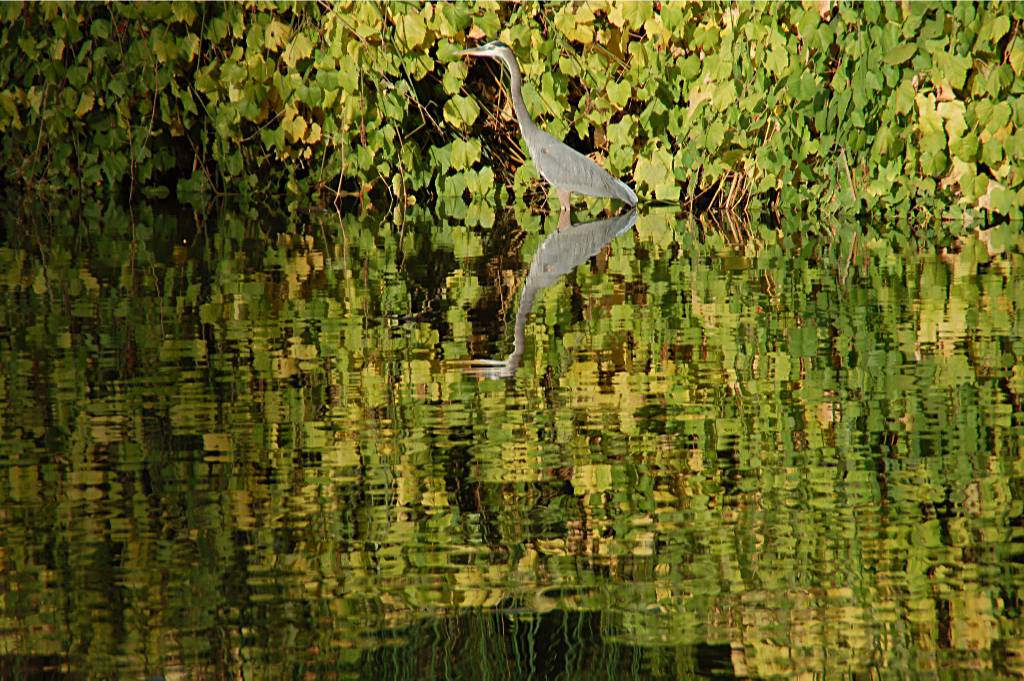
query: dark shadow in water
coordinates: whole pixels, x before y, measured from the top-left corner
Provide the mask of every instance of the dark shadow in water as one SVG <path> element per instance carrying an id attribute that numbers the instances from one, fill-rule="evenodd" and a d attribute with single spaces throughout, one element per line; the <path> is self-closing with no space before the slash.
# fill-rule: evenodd
<path id="1" fill-rule="evenodd" d="M 76 674 L 65 671 L 69 664 L 69 660 L 63 656 L 55 655 L 28 655 L 6 654 L 0 656 L 0 679 L 19 679 L 27 681 L 60 681 L 79 678 Z"/>
<path id="2" fill-rule="evenodd" d="M 653 681 L 684 678 L 735 679 L 729 644 L 641 646 L 622 639 L 612 640 L 604 633 L 610 624 L 602 613 L 555 610 L 546 613 L 524 617 L 502 612 L 472 612 L 415 626 L 402 632 L 391 644 L 377 647 L 363 654 L 357 665 L 360 679 L 439 679 L 484 681 L 488 679 L 528 679 L 536 681 L 566 681 L 578 679 L 636 680 Z M 330 670 L 322 667 L 317 673 L 325 673 Z"/>
<path id="3" fill-rule="evenodd" d="M 466 371 L 487 378 L 508 378 L 513 376 L 521 361 L 525 346 L 525 327 L 535 299 L 540 292 L 554 284 L 561 277 L 587 261 L 599 252 L 613 239 L 635 225 L 637 214 L 634 208 L 613 217 L 584 223 L 570 224 L 560 218 L 558 229 L 541 244 L 534 257 L 527 275 L 517 311 L 514 330 L 514 347 L 512 353 L 504 360 L 477 359 L 472 361 Z"/>

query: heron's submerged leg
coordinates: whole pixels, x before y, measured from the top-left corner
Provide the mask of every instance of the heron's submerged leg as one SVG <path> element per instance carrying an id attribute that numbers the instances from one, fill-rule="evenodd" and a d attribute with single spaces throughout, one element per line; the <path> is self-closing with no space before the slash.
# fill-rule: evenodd
<path id="1" fill-rule="evenodd" d="M 556 189 L 560 203 L 560 214 L 558 222 L 558 229 L 560 230 L 570 225 L 570 193 L 557 187 Z"/>
<path id="2" fill-rule="evenodd" d="M 556 188 L 557 193 L 560 201 L 562 211 L 568 211 L 570 206 L 570 194 L 569 192 L 559 188 Z"/>

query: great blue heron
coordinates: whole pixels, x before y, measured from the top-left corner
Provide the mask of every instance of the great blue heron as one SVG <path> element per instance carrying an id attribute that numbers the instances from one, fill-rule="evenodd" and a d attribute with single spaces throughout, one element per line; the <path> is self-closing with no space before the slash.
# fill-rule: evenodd
<path id="1" fill-rule="evenodd" d="M 615 198 L 631 206 L 636 206 L 638 199 L 631 187 L 614 177 L 593 161 L 537 127 L 526 108 L 522 95 L 522 74 L 514 54 L 508 45 L 500 41 L 493 41 L 479 47 L 458 51 L 457 55 L 494 58 L 503 62 L 511 74 L 511 96 L 515 113 L 521 132 L 537 169 L 542 177 L 557 190 L 562 211 L 569 211 L 570 193 Z"/>

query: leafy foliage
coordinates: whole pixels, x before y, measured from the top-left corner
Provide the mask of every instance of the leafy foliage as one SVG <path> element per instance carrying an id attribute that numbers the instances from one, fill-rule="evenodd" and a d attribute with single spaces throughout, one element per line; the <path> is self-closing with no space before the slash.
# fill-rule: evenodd
<path id="1" fill-rule="evenodd" d="M 10 3 L 0 9 L 0 128 L 6 180 L 36 196 L 121 191 L 199 201 L 209 194 L 288 195 L 296 205 L 340 199 L 402 213 L 420 200 L 501 205 L 506 192 L 493 192 L 495 181 L 511 190 L 512 201 L 532 201 L 533 169 L 516 170 L 526 157 L 505 98 L 497 89 L 499 69 L 455 59 L 454 49 L 487 38 L 501 38 L 513 46 L 523 64 L 527 105 L 551 132 L 596 155 L 612 173 L 634 180 L 643 197 L 693 206 L 771 211 L 790 233 L 803 219 L 887 215 L 890 224 L 920 227 L 950 218 L 998 215 L 1020 220 L 1024 194 L 1024 85 L 1020 3 L 834 3 L 826 1 L 798 4 L 594 3 L 555 5 L 362 3 L 270 5 L 163 3 L 124 4 Z"/>

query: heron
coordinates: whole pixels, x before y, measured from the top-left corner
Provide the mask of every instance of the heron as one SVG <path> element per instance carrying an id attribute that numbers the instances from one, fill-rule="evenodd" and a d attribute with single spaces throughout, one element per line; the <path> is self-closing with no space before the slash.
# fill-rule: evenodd
<path id="1" fill-rule="evenodd" d="M 592 160 L 539 128 L 533 121 L 526 107 L 522 94 L 522 73 L 512 50 L 505 42 L 495 40 L 478 47 L 457 51 L 458 56 L 489 57 L 503 62 L 510 72 L 511 81 L 510 85 L 513 107 L 520 130 L 535 165 L 541 176 L 557 190 L 563 213 L 569 211 L 570 194 L 575 193 L 591 196 L 615 198 L 634 208 L 638 201 L 637 195 L 627 184 L 613 177 L 607 171 Z"/>

